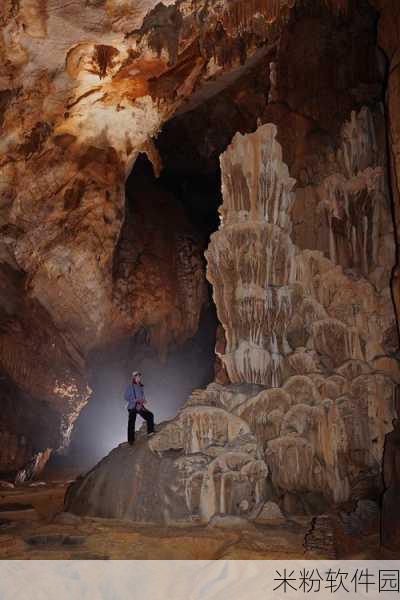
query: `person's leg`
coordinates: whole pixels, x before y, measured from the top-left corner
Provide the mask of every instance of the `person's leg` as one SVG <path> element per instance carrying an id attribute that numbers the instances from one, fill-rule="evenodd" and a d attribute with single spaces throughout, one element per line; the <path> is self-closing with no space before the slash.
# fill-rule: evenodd
<path id="1" fill-rule="evenodd" d="M 135 429 L 136 415 L 136 411 L 132 409 L 133 410 L 129 410 L 128 429 L 128 442 L 132 445 L 135 439 Z"/>
<path id="2" fill-rule="evenodd" d="M 154 432 L 154 416 L 152 412 L 144 408 L 139 412 L 139 413 L 141 417 L 145 420 L 146 420 L 147 426 L 147 433 L 149 434 Z"/>

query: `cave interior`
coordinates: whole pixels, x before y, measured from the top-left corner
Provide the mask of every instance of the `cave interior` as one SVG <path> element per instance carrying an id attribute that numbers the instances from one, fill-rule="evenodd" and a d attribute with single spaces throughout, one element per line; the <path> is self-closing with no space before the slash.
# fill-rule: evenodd
<path id="1" fill-rule="evenodd" d="M 328 557 L 393 556 L 400 548 L 400 518 L 396 507 L 400 491 L 399 217 L 400 177 L 400 12 L 397 0 L 216 0 L 142 1 L 133 10 L 128 2 L 86 2 L 84 6 L 37 10 L 7 0 L 0 10 L 0 395 L 0 505 L 16 508 L 6 495 L 29 504 L 37 519 L 59 518 L 58 527 L 96 517 L 167 526 L 244 527 L 267 536 L 283 524 L 284 555 Z M 127 414 L 123 394 L 135 370 L 142 372 L 149 406 L 156 418 L 156 434 L 147 438 L 145 424 L 138 419 L 135 444 L 126 443 Z M 51 490 L 45 501 L 30 498 L 42 486 Z M 233 557 L 247 557 L 257 550 L 237 546 Z M 291 555 L 290 534 L 300 544 Z"/>

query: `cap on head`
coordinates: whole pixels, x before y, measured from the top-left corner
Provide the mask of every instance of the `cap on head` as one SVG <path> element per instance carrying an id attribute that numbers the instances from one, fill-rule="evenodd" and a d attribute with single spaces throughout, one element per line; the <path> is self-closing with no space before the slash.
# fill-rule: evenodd
<path id="1" fill-rule="evenodd" d="M 138 376 L 141 376 L 141 373 L 138 371 L 133 371 L 132 374 L 132 379 Z"/>

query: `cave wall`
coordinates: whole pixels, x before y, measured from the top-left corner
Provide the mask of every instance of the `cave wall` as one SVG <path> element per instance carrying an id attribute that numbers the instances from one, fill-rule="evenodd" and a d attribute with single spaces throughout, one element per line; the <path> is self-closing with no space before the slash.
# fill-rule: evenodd
<path id="1" fill-rule="evenodd" d="M 122 334 L 127 331 L 136 331 L 139 325 L 148 331 L 151 345 L 165 352 L 171 343 L 181 343 L 194 336 L 198 329 L 201 308 L 207 300 L 204 258 L 202 254 L 202 239 L 188 220 L 182 207 L 174 196 L 166 191 L 148 170 L 136 166 L 127 184 L 126 210 L 124 223 L 114 257 L 113 272 L 113 303 L 123 321 L 120 326 Z"/>
<path id="2" fill-rule="evenodd" d="M 25 465 L 37 453 L 55 449 L 64 449 L 68 445 L 73 425 L 90 394 L 85 374 L 83 361 L 80 354 L 54 325 L 46 310 L 35 300 L 26 295 L 26 277 L 8 264 L 2 264 L 0 268 L 1 296 L 0 321 L 0 393 L 2 409 L 0 423 L 0 473 L 14 473 Z"/>
<path id="3" fill-rule="evenodd" d="M 378 42 L 385 54 L 388 64 L 388 71 L 386 95 L 386 112 L 388 131 L 388 144 L 390 159 L 391 183 L 391 190 L 393 195 L 397 240 L 399 235 L 400 169 L 400 119 L 399 114 L 400 96 L 400 11 L 396 0 L 373 0 L 380 12 L 378 31 Z M 392 286 L 398 321 L 400 313 L 400 290 L 398 257 Z"/>

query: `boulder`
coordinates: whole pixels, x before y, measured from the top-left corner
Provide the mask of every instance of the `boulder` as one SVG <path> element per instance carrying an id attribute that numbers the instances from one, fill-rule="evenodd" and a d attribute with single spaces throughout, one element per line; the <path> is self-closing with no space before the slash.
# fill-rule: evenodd
<path id="1" fill-rule="evenodd" d="M 261 510 L 255 519 L 255 523 L 259 524 L 268 525 L 280 525 L 284 524 L 287 520 L 283 514 L 279 506 L 275 502 L 269 501 L 263 505 Z"/>

